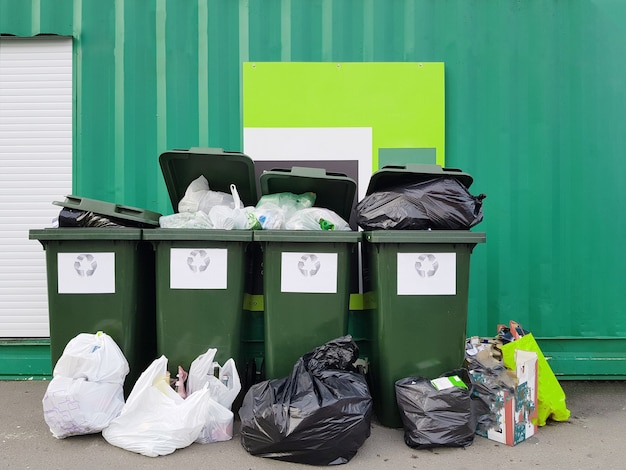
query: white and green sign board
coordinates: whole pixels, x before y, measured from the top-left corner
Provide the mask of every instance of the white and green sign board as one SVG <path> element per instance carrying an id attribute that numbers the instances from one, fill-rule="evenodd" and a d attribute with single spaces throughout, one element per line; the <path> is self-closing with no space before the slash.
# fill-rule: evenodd
<path id="1" fill-rule="evenodd" d="M 416 163 L 436 163 L 443 166 L 445 156 L 444 63 L 409 62 L 395 63 L 339 63 L 249 62 L 243 64 L 243 134 L 244 152 L 256 161 L 278 166 L 282 162 L 287 166 L 321 166 L 332 171 L 341 170 L 357 180 L 359 188 L 359 198 L 363 197 L 372 172 L 385 165 Z"/>

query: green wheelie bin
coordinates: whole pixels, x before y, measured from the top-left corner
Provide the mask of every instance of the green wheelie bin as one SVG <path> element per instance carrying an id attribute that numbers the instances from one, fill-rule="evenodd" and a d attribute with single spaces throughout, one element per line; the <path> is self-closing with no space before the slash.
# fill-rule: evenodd
<path id="1" fill-rule="evenodd" d="M 229 358 L 234 358 L 240 377 L 244 375 L 241 345 L 244 293 L 247 264 L 247 249 L 252 239 L 252 230 L 158 228 L 144 233 L 144 239 L 150 242 L 155 249 L 156 289 L 156 322 L 157 354 L 168 357 L 168 369 L 172 377 L 176 377 L 178 365 L 188 371 L 192 362 L 209 348 L 217 348 L 216 361 L 222 364 Z M 257 193 L 253 161 L 242 153 L 211 149 L 192 148 L 188 150 L 171 150 L 160 155 L 159 160 L 174 212 L 178 212 L 178 206 L 191 182 L 203 175 L 208 181 L 210 190 L 229 193 L 231 184 L 235 185 L 242 202 L 247 206 L 256 205 Z"/>
<path id="2" fill-rule="evenodd" d="M 279 230 L 256 230 L 253 239 L 261 245 L 263 268 L 264 329 L 265 340 L 264 373 L 267 379 L 281 378 L 290 374 L 294 364 L 300 356 L 332 339 L 347 334 L 350 296 L 351 265 L 362 233 L 354 231 Z M 276 169 L 260 174 L 261 195 L 289 192 L 298 195 L 310 192 L 316 193 L 315 206 L 332 210 L 346 221 L 350 219 L 356 191 L 356 183 L 345 175 L 318 168 L 294 167 L 290 169 Z"/>
<path id="3" fill-rule="evenodd" d="M 154 359 L 156 352 L 154 296 L 154 253 L 151 246 L 142 241 L 142 231 L 157 227 L 160 214 L 131 207 L 69 195 L 64 202 L 52 202 L 65 208 L 78 217 L 87 216 L 100 223 L 104 220 L 117 222 L 129 226 L 115 227 L 67 227 L 29 230 L 29 238 L 39 241 L 45 248 L 49 315 L 51 361 L 53 368 L 68 342 L 80 333 L 93 333 L 103 331 L 113 338 L 124 354 L 129 364 L 130 371 L 125 381 L 124 391 L 127 396 L 140 375 Z"/>
<path id="4" fill-rule="evenodd" d="M 387 427 L 401 427 L 402 423 L 396 401 L 395 384 L 397 380 L 411 376 L 435 378 L 443 373 L 462 367 L 465 353 L 470 263 L 470 256 L 475 246 L 486 241 L 486 234 L 467 230 L 373 230 L 363 232 L 363 274 L 365 295 L 370 299 L 371 316 L 372 352 L 370 356 L 370 379 L 375 412 L 381 424 Z M 468 188 L 474 180 L 471 176 L 458 170 L 443 169 L 433 165 L 409 166 L 399 168 L 383 168 L 372 175 L 367 194 L 384 190 L 390 186 L 415 183 L 443 176 L 452 176 Z"/>

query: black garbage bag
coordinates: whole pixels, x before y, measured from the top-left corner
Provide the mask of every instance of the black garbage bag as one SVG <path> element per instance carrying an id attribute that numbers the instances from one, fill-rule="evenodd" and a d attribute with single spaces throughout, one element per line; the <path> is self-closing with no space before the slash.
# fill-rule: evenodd
<path id="1" fill-rule="evenodd" d="M 472 410 L 472 385 L 467 371 L 455 370 L 441 376 L 448 377 L 456 375 L 464 382 L 467 388 L 463 388 L 456 386 L 439 390 L 432 384 L 430 379 L 422 377 L 410 377 L 398 380 L 395 385 L 397 402 L 404 428 L 404 441 L 410 447 L 420 449 L 438 447 L 465 447 L 473 443 L 476 426 L 476 420 Z"/>
<path id="2" fill-rule="evenodd" d="M 466 230 L 478 224 L 483 220 L 482 201 L 486 196 L 482 194 L 475 196 L 471 195 L 466 187 L 455 178 L 443 177 L 373 193 L 367 196 L 356 205 L 357 224 L 364 230 L 392 229 L 397 230 Z"/>
<path id="3" fill-rule="evenodd" d="M 369 436 L 372 410 L 372 399 L 364 376 L 356 371 L 353 364 L 358 357 L 358 347 L 349 335 L 331 341 L 300 358 L 296 363 L 290 376 L 262 382 L 252 386 L 245 396 L 240 411 L 242 445 L 250 454 L 285 461 L 316 465 L 332 465 L 348 463 Z"/>
<path id="4" fill-rule="evenodd" d="M 59 226 L 64 228 L 69 227 L 98 228 L 121 228 L 125 226 L 135 226 L 137 225 L 128 222 L 124 223 L 120 220 L 102 215 L 93 212 L 69 208 L 63 208 L 59 214 Z"/>

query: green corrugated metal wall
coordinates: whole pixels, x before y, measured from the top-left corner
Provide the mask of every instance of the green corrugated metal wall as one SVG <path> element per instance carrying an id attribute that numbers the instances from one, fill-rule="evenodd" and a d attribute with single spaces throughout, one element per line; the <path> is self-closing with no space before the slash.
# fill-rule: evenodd
<path id="1" fill-rule="evenodd" d="M 469 325 L 469 334 L 493 335 L 497 323 L 515 318 L 534 332 L 553 359 L 555 371 L 570 376 L 626 376 L 626 321 L 620 287 L 626 255 L 620 244 L 626 227 L 623 205 L 624 148 L 626 95 L 622 79 L 626 74 L 626 27 L 626 1 L 539 0 L 511 1 L 429 0 L 125 0 L 0 0 L 0 33 L 24 36 L 48 33 L 75 37 L 75 194 L 167 212 L 171 211 L 156 159 L 166 149 L 205 146 L 241 150 L 241 62 L 250 61 L 443 61 L 446 68 L 446 165 L 461 168 L 475 177 L 473 192 L 486 192 L 485 221 L 477 228 L 488 233 L 488 243 L 477 247 L 472 258 Z"/>

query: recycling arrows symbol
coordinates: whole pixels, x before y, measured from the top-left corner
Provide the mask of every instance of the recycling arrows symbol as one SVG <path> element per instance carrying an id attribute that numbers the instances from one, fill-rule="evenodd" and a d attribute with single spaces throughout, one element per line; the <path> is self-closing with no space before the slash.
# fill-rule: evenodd
<path id="1" fill-rule="evenodd" d="M 78 275 L 82 277 L 88 277 L 92 276 L 95 272 L 97 268 L 97 262 L 92 254 L 80 254 L 76 259 L 74 264 L 74 268 Z"/>
<path id="2" fill-rule="evenodd" d="M 306 254 L 308 255 L 303 255 L 298 263 L 298 268 L 302 275 L 306 277 L 311 277 L 315 276 L 318 272 L 321 266 L 321 264 L 318 258 L 315 254 Z"/>
<path id="3" fill-rule="evenodd" d="M 189 254 L 187 260 L 187 264 L 190 270 L 195 273 L 200 272 L 206 271 L 210 263 L 210 258 L 208 254 L 205 250 L 199 249 L 201 250 L 192 250 Z"/>
<path id="4" fill-rule="evenodd" d="M 415 269 L 420 277 L 433 277 L 436 273 L 439 267 L 439 264 L 436 258 L 433 254 L 421 254 L 415 263 Z"/>

